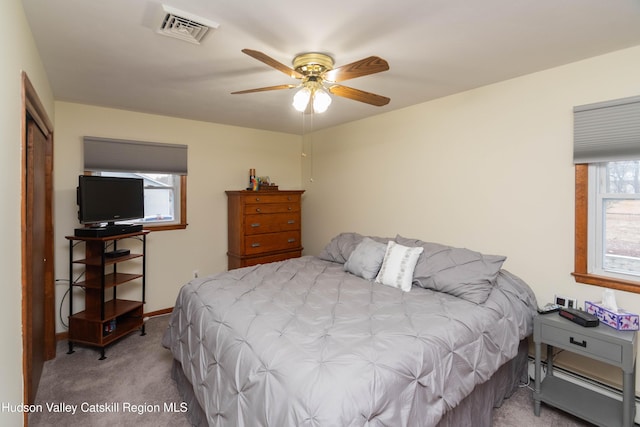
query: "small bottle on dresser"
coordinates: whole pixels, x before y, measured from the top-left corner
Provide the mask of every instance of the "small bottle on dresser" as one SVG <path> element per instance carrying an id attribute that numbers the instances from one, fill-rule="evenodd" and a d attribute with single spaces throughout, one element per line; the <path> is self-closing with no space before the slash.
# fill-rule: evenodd
<path id="1" fill-rule="evenodd" d="M 253 169 L 249 169 L 249 184 L 248 189 L 253 189 L 254 187 L 254 183 L 256 179 L 256 174 L 255 169 L 251 168 Z"/>

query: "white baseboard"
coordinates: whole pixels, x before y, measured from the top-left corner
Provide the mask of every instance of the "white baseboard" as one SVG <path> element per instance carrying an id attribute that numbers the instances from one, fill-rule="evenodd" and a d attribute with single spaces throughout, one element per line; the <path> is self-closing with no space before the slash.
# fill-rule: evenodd
<path id="1" fill-rule="evenodd" d="M 554 376 L 581 386 L 617 400 L 622 401 L 622 391 L 618 389 L 559 367 L 554 364 L 553 368 Z M 528 371 L 532 389 L 534 388 L 535 374 L 535 363 L 533 358 L 529 355 L 528 366 Z M 637 395 L 635 398 L 635 403 L 636 409 L 634 422 L 640 425 L 640 400 Z M 542 361 L 542 378 L 544 379 L 546 372 L 546 362 Z"/>

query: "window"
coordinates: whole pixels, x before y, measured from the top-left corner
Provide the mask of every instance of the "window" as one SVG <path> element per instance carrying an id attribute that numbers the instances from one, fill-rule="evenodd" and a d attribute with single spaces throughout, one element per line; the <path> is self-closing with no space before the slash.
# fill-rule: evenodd
<path id="1" fill-rule="evenodd" d="M 187 224 L 186 195 L 188 146 L 184 145 L 122 140 L 85 136 L 83 145 L 84 151 L 84 170 L 88 172 L 108 176 L 144 178 L 145 218 L 140 221 L 147 228 L 154 230 L 181 229 L 186 228 Z"/>
<path id="2" fill-rule="evenodd" d="M 145 224 L 145 228 L 156 229 L 160 227 L 165 228 L 178 228 L 182 223 L 181 219 L 185 216 L 185 210 L 182 209 L 183 198 L 181 197 L 182 189 L 182 180 L 180 175 L 174 174 L 140 173 L 128 172 L 101 171 L 93 173 L 97 175 L 119 177 L 140 178 L 144 180 L 144 203 L 145 217 L 139 220 L 125 222 Z"/>
<path id="3" fill-rule="evenodd" d="M 620 182 L 614 183 L 609 174 L 615 174 L 616 162 L 601 164 L 576 164 L 575 246 L 575 270 L 573 274 L 578 282 L 633 292 L 640 293 L 640 240 L 637 235 L 640 231 L 640 193 L 636 187 L 635 192 L 620 193 Z M 631 186 L 625 186 L 627 191 L 631 191 Z M 638 166 L 640 162 L 631 162 Z"/>
<path id="4" fill-rule="evenodd" d="M 640 293 L 640 96 L 581 106 L 574 108 L 574 158 L 576 178 L 575 191 L 575 270 L 573 274 L 578 282 Z"/>
<path id="5" fill-rule="evenodd" d="M 640 161 L 619 161 L 593 164 L 589 166 L 589 229 L 593 231 L 589 240 L 589 271 L 606 276 L 618 277 L 623 279 L 640 280 Z"/>

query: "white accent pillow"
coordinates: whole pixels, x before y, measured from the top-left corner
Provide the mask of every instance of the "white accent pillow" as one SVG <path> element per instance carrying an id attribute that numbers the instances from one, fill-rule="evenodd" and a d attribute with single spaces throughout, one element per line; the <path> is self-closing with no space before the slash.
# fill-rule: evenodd
<path id="1" fill-rule="evenodd" d="M 413 278 L 413 274 L 418 258 L 425 248 L 419 247 L 409 247 L 401 245 L 393 241 L 389 241 L 387 247 L 381 268 L 375 280 L 375 282 L 401 289 L 407 293 L 411 290 Z"/>

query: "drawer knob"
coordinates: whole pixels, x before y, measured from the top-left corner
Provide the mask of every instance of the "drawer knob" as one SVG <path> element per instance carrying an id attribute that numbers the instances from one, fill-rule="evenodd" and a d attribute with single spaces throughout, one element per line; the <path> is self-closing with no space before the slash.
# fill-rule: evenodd
<path id="1" fill-rule="evenodd" d="M 291 211 L 292 209 L 291 205 L 290 207 L 289 205 L 288 210 Z"/>
<path id="2" fill-rule="evenodd" d="M 261 246 L 261 244 L 259 243 L 252 243 L 251 246 L 252 248 L 256 248 Z"/>
<path id="3" fill-rule="evenodd" d="M 295 220 L 291 219 L 286 222 L 289 224 L 295 224 Z"/>
<path id="4" fill-rule="evenodd" d="M 257 201 L 260 201 L 260 198 L 258 197 L 257 196 L 255 200 Z"/>
<path id="5" fill-rule="evenodd" d="M 251 227 L 256 228 L 256 227 L 260 227 L 260 223 L 253 223 L 252 222 Z"/>
<path id="6" fill-rule="evenodd" d="M 256 212 L 261 212 L 261 209 L 260 208 L 256 208 Z"/>
<path id="7" fill-rule="evenodd" d="M 289 240 L 288 238 L 288 243 L 293 243 L 297 240 L 294 238 L 290 238 Z"/>
<path id="8" fill-rule="evenodd" d="M 578 346 L 586 348 L 587 346 L 587 342 L 584 340 L 583 340 L 580 342 L 575 340 L 574 337 L 570 337 L 570 343 Z"/>

